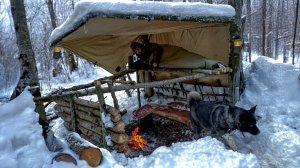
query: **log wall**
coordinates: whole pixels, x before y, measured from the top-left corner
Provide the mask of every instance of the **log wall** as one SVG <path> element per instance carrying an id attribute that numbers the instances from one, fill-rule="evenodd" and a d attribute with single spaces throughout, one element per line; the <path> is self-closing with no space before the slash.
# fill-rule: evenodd
<path id="1" fill-rule="evenodd" d="M 100 111 L 100 104 L 98 103 L 76 98 L 73 99 L 74 103 L 74 109 L 72 109 L 72 103 L 70 103 L 70 99 L 63 98 L 56 101 L 55 109 L 58 116 L 64 120 L 64 124 L 67 129 L 71 131 L 75 130 L 81 137 L 87 140 L 95 145 L 99 147 L 106 147 L 107 143 L 103 135 L 103 129 L 105 129 L 107 134 L 111 136 L 111 141 L 112 139 L 113 144 L 110 148 L 117 151 L 122 152 L 129 156 L 130 150 L 128 147 L 128 137 L 125 132 L 125 125 L 122 120 L 120 111 L 110 106 L 106 105 L 107 111 L 111 116 L 111 120 L 114 124 L 114 126 L 110 128 L 106 128 L 102 128 L 103 123 L 102 123 Z M 74 111 L 76 117 L 72 117 L 72 113 Z M 72 127 L 76 126 L 76 128 Z M 76 119 L 76 121 L 73 120 Z"/>

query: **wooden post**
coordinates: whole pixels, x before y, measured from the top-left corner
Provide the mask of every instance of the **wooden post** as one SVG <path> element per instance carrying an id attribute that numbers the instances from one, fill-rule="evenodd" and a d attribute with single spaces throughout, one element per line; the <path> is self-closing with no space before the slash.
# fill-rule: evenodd
<path id="1" fill-rule="evenodd" d="M 137 92 L 138 104 L 139 109 L 141 106 L 140 92 L 140 90 L 141 89 L 137 88 Z M 139 74 L 137 70 L 136 75 L 136 80 L 138 84 L 139 82 Z"/>
<path id="2" fill-rule="evenodd" d="M 98 100 L 100 104 L 100 108 L 101 112 L 103 112 L 107 113 L 105 102 L 104 95 L 103 91 L 101 87 L 101 82 L 102 81 L 99 80 L 95 81 L 96 95 L 97 93 Z"/>
<path id="3" fill-rule="evenodd" d="M 114 91 L 111 89 L 113 85 L 113 83 L 111 79 L 108 83 L 108 86 L 111 91 L 111 95 L 113 100 L 114 106 L 118 111 L 120 109 L 119 106 L 117 98 Z"/>
<path id="4" fill-rule="evenodd" d="M 129 90 L 125 90 L 125 94 L 126 93 L 128 97 L 131 97 L 131 94 Z M 124 76 L 120 78 L 123 80 L 126 81 L 126 77 Z M 129 76 L 129 74 L 126 75 Z M 128 80 L 131 81 L 131 79 Z"/>
<path id="5" fill-rule="evenodd" d="M 74 100 L 72 96 L 70 96 L 70 102 L 71 116 L 71 127 L 74 132 L 77 132 L 78 131 L 77 126 L 77 121 L 76 117 L 77 119 L 76 113 Z"/>
<path id="6" fill-rule="evenodd" d="M 101 86 L 101 81 L 97 80 L 96 82 L 95 80 L 96 95 L 97 93 L 99 104 L 100 102 L 100 111 L 102 114 L 102 112 L 106 114 L 107 114 L 106 106 L 105 103 L 104 96 Z M 102 135 L 102 139 L 100 140 L 99 141 L 102 148 L 106 148 L 107 150 L 107 145 L 106 140 L 105 138 L 107 134 L 106 131 L 103 121 L 101 119 L 100 125 L 99 125 L 101 128 L 101 132 L 98 134 Z"/>

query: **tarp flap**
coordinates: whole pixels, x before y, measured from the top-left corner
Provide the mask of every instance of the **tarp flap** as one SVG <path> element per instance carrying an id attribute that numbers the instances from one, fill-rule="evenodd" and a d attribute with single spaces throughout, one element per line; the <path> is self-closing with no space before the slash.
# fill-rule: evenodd
<path id="1" fill-rule="evenodd" d="M 151 41 L 160 44 L 166 44 L 178 46 L 184 48 L 189 51 L 193 52 L 213 60 L 219 61 L 226 65 L 228 64 L 229 46 L 228 42 L 229 36 L 229 28 L 228 24 L 222 23 L 204 23 L 185 21 L 162 21 L 158 20 L 148 21 L 143 20 L 94 18 L 90 20 L 83 26 L 66 37 L 58 43 L 61 46 L 70 50 L 76 54 L 93 62 L 112 73 L 116 73 L 115 70 L 118 65 L 124 70 L 129 55 L 131 54 L 130 47 L 131 42 L 136 41 L 139 35 L 143 34 L 147 34 L 151 35 Z"/>

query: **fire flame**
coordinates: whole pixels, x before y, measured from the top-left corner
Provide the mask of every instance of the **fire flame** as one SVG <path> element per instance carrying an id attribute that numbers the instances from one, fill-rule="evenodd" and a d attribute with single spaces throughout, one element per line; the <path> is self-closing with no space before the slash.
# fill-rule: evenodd
<path id="1" fill-rule="evenodd" d="M 132 137 L 129 141 L 129 145 L 132 150 L 138 150 L 140 148 L 142 150 L 144 150 L 145 146 L 148 144 L 146 140 L 143 139 L 141 135 L 138 135 L 138 133 L 140 129 L 139 127 L 135 127 L 135 128 L 132 132 Z"/>

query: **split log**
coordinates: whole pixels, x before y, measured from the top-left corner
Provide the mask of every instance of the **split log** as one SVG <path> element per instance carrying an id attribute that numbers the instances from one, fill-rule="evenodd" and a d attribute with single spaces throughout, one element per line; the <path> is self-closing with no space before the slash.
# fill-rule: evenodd
<path id="1" fill-rule="evenodd" d="M 189 112 L 187 111 L 181 110 L 169 109 L 167 110 L 158 110 L 153 111 L 153 114 L 159 116 L 172 120 L 179 122 L 184 124 L 190 128 L 191 128 L 191 123 L 189 115 Z"/>
<path id="2" fill-rule="evenodd" d="M 72 164 L 77 165 L 77 161 L 76 160 L 72 155 L 65 153 L 58 153 L 57 156 L 56 154 L 52 160 L 52 164 L 54 161 L 59 162 L 63 162 L 74 163 Z"/>
<path id="3" fill-rule="evenodd" d="M 141 119 L 145 117 L 150 114 L 156 115 L 168 119 L 182 123 L 186 125 L 190 128 L 191 124 L 190 121 L 189 112 L 184 110 L 172 109 L 171 109 L 166 105 L 147 104 L 147 105 L 142 106 L 141 108 L 137 110 L 135 114 L 137 118 Z"/>
<path id="4" fill-rule="evenodd" d="M 102 153 L 99 148 L 97 148 L 87 144 L 86 140 L 82 139 L 78 134 L 74 133 L 71 133 L 66 136 L 66 139 L 68 143 L 69 143 L 71 148 L 75 153 L 79 155 L 79 157 L 81 160 L 85 160 L 89 165 L 93 167 L 97 166 L 101 163 L 102 159 Z"/>
<path id="5" fill-rule="evenodd" d="M 121 112 L 119 110 L 111 106 L 107 106 L 107 112 L 113 116 L 115 116 L 119 114 Z"/>
<path id="6" fill-rule="evenodd" d="M 118 145 L 118 147 L 117 151 L 121 153 L 122 153 L 126 154 L 124 155 L 128 157 L 129 156 L 130 156 L 131 151 L 128 145 L 127 146 L 127 142 L 126 144 L 122 144 Z"/>
<path id="7" fill-rule="evenodd" d="M 125 133 L 121 133 L 121 134 L 110 131 L 108 131 L 108 134 L 110 134 L 111 138 L 112 141 L 118 144 L 124 144 L 128 142 L 128 137 Z"/>
<path id="8" fill-rule="evenodd" d="M 111 117 L 111 121 L 115 122 L 113 123 L 119 122 L 122 118 L 121 113 L 116 114 L 118 115 L 112 116 Z"/>
<path id="9" fill-rule="evenodd" d="M 125 125 L 123 121 L 120 121 L 116 123 L 115 122 L 114 127 L 112 127 L 106 128 L 109 130 L 116 133 L 125 133 Z"/>

